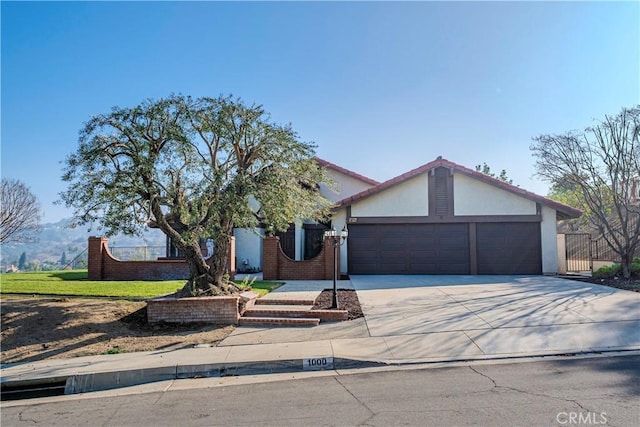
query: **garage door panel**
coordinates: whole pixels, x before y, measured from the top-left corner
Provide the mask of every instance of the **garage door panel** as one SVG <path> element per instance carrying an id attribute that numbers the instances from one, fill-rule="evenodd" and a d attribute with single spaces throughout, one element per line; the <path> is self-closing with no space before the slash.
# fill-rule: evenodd
<path id="1" fill-rule="evenodd" d="M 359 224 L 350 226 L 349 245 L 349 270 L 351 274 L 469 274 L 469 253 L 468 224 L 385 224 L 379 225 Z M 373 256 L 372 247 L 377 248 Z M 375 246 L 371 245 L 374 240 Z"/>
<path id="2" fill-rule="evenodd" d="M 483 223 L 477 225 L 477 250 L 478 274 L 542 274 L 540 233 L 540 223 Z"/>

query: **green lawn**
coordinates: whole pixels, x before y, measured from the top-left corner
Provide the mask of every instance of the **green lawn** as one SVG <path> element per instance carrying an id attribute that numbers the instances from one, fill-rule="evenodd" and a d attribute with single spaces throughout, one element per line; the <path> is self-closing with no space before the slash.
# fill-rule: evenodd
<path id="1" fill-rule="evenodd" d="M 149 298 L 172 293 L 184 286 L 185 280 L 163 281 L 88 281 L 86 269 L 76 271 L 61 271 L 0 274 L 0 292 L 4 294 L 53 295 L 99 297 L 142 298 Z M 283 283 L 271 282 L 256 282 L 252 284 L 252 289 L 263 295 L 280 286 Z"/>

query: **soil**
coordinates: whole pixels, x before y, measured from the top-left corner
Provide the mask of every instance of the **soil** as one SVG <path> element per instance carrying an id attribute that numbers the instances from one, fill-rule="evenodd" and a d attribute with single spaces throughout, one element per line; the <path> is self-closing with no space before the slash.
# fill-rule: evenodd
<path id="1" fill-rule="evenodd" d="M 633 277 L 629 279 L 617 278 L 619 277 L 602 279 L 587 277 L 572 277 L 569 279 L 585 282 L 608 286 L 611 287 L 626 290 L 637 292 L 640 292 L 640 277 Z"/>
<path id="2" fill-rule="evenodd" d="M 28 362 L 53 358 L 68 358 L 72 357 L 125 352 L 180 349 L 202 344 L 214 346 L 229 335 L 236 327 L 205 324 L 173 325 L 169 324 L 148 325 L 146 318 L 146 303 L 119 300 L 50 298 L 2 298 L 0 302 L 1 322 L 1 363 Z"/>
<path id="3" fill-rule="evenodd" d="M 337 289 L 338 299 L 338 308 L 344 310 L 348 310 L 348 319 L 352 320 L 357 318 L 364 317 L 357 295 L 356 290 L 344 289 Z M 333 298 L 333 289 L 324 289 L 316 299 L 313 309 L 331 309 Z"/>

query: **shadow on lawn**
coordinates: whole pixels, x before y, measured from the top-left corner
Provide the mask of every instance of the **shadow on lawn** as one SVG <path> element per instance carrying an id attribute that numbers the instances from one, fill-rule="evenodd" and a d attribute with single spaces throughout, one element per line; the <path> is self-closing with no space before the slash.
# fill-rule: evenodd
<path id="1" fill-rule="evenodd" d="M 88 279 L 88 271 L 57 271 L 52 273 L 48 276 L 67 281 L 80 281 Z"/>

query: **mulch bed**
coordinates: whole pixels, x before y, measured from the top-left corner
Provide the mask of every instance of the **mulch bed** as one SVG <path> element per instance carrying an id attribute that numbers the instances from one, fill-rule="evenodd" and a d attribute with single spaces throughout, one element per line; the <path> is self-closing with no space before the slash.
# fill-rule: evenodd
<path id="1" fill-rule="evenodd" d="M 602 285 L 620 289 L 632 291 L 636 292 L 640 292 L 640 277 L 633 277 L 629 279 L 617 278 L 619 277 L 611 278 L 605 278 L 579 277 L 571 277 L 570 280 L 574 280 Z"/>
<path id="2" fill-rule="evenodd" d="M 358 318 L 364 317 L 356 291 L 351 289 L 337 289 L 338 297 L 338 303 L 339 309 L 348 311 L 348 319 L 351 320 Z M 333 294 L 333 289 L 324 289 L 316 299 L 313 309 L 331 309 Z"/>

